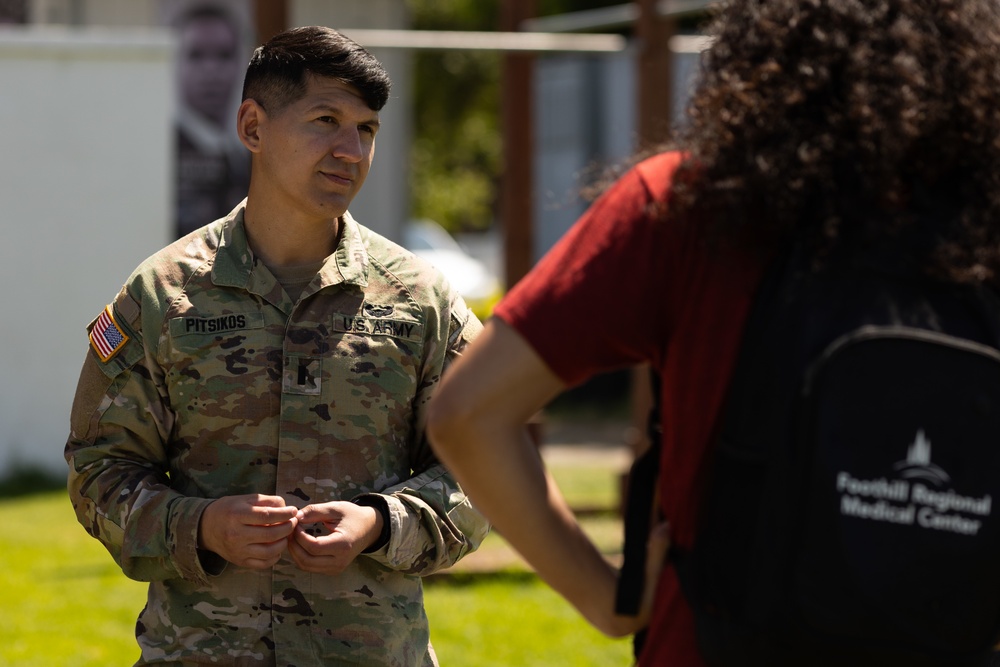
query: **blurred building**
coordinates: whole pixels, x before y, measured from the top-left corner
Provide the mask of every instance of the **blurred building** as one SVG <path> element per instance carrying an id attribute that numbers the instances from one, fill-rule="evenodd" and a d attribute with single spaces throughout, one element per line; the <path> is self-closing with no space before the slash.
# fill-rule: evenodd
<path id="1" fill-rule="evenodd" d="M 637 148 L 638 123 L 636 85 L 635 46 L 633 41 L 625 51 L 611 54 L 562 54 L 540 56 L 536 62 L 534 88 L 534 130 L 535 134 L 533 220 L 533 258 L 536 262 L 569 228 L 592 202 L 583 193 L 607 168 L 623 163 Z M 671 40 L 672 62 L 672 113 L 675 122 L 679 122 L 695 76 L 698 59 L 705 42 L 694 35 L 680 35 Z"/>
<path id="2" fill-rule="evenodd" d="M 186 167 L 224 183 L 233 145 L 211 110 L 235 111 L 244 65 L 256 41 L 250 0 L 0 0 L 0 121 L 7 130 L 0 134 L 0 228 L 5 242 L 0 248 L 0 278 L 5 285 L 0 301 L 7 322 L 0 328 L 0 342 L 4 350 L 0 371 L 0 478 L 20 468 L 43 468 L 61 475 L 73 393 L 88 344 L 85 327 L 115 296 L 134 266 L 177 235 L 179 143 L 178 122 L 194 130 L 198 146 L 209 151 L 209 159 L 190 159 Z M 372 50 L 385 64 L 394 81 L 392 96 L 383 115 L 377 154 L 365 188 L 351 207 L 353 215 L 374 229 L 397 239 L 409 212 L 405 168 L 409 134 L 409 52 L 392 49 Z M 195 5 L 225 10 L 234 19 L 239 43 L 194 54 L 219 75 L 238 70 L 238 79 L 222 96 L 204 95 L 195 115 L 181 116 L 179 83 L 181 40 L 170 21 Z M 288 25 L 324 24 L 342 28 L 404 28 L 408 22 L 403 0 L 287 0 Z M 227 206 L 238 195 L 231 191 L 220 206 Z M 222 36 L 217 22 L 206 28 Z"/>
<path id="3" fill-rule="evenodd" d="M 175 181 L 174 200 L 182 202 L 183 210 L 172 212 L 178 226 L 170 234 L 187 231 L 205 214 L 217 211 L 228 212 L 241 189 L 245 189 L 245 168 L 232 119 L 238 105 L 244 67 L 258 41 L 255 20 L 257 0 L 21 0 L 25 5 L 28 25 L 100 26 L 105 28 L 164 27 L 171 29 L 176 39 L 173 119 L 184 129 L 170 158 L 176 161 L 174 173 L 183 176 Z M 410 139 L 410 51 L 372 48 L 372 53 L 386 65 L 394 84 L 390 102 L 383 111 L 377 154 L 365 187 L 351 208 L 353 215 L 375 230 L 397 239 L 410 212 L 404 159 Z M 286 0 L 288 26 L 329 25 L 350 34 L 349 28 L 406 29 L 410 23 L 404 0 Z M 197 17 L 197 27 L 192 29 L 190 18 Z M 211 12 L 220 18 L 211 21 Z"/>
<path id="4" fill-rule="evenodd" d="M 6 243 L 0 249 L 0 276 L 8 287 L 0 297 L 7 321 L 0 331 L 4 354 L 0 367 L 0 478 L 17 467 L 40 466 L 60 473 L 73 392 L 87 346 L 85 327 L 112 298 L 138 262 L 178 235 L 185 187 L 190 195 L 190 225 L 232 205 L 242 190 L 239 146 L 233 140 L 232 116 L 237 105 L 243 65 L 257 42 L 255 0 L 0 0 L 0 123 L 9 130 L 0 135 L 0 223 Z M 535 260 L 557 240 L 590 203 L 578 195 L 590 168 L 620 161 L 634 151 L 637 130 L 635 52 L 633 45 L 616 54 L 556 54 L 536 57 L 533 86 L 532 210 Z M 359 38 L 387 67 L 394 82 L 391 98 L 383 113 L 376 158 L 366 184 L 350 210 L 360 221 L 390 238 L 400 239 L 410 212 L 406 171 L 411 133 L 411 50 L 392 43 L 370 44 Z M 287 26 L 325 24 L 344 30 L 405 29 L 410 24 L 404 0 L 285 0 Z M 682 101 L 698 48 L 681 40 L 675 46 L 673 96 Z M 180 34 L 181 16 L 202 18 L 196 31 Z M 557 32 L 559 18 L 521 29 Z M 701 0 L 663 0 L 695 6 L 708 4 Z M 186 77 L 183 57 L 190 57 L 194 74 Z M 495 251 L 487 249 L 481 254 L 493 266 Z"/>

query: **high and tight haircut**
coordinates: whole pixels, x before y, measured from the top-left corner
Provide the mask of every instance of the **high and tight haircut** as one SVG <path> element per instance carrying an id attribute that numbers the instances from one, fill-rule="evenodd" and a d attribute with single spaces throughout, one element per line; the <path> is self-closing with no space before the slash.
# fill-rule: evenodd
<path id="1" fill-rule="evenodd" d="M 308 26 L 291 29 L 280 33 L 255 50 L 248 66 L 243 85 L 242 100 L 253 99 L 269 113 L 275 114 L 304 96 L 307 84 L 307 74 L 334 79 L 355 88 L 370 109 L 380 111 L 387 102 L 391 86 L 390 78 L 381 63 L 364 48 L 338 31 L 324 26 Z"/>

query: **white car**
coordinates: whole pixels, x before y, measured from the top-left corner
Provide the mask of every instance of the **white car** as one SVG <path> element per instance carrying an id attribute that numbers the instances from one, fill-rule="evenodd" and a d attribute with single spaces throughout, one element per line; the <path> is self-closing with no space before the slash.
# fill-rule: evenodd
<path id="1" fill-rule="evenodd" d="M 500 281 L 484 263 L 468 254 L 454 238 L 439 224 L 431 220 L 422 219 L 410 221 L 404 228 L 402 245 L 440 270 L 451 284 L 462 296 L 470 308 L 481 320 L 485 320 L 490 314 L 503 292 Z"/>

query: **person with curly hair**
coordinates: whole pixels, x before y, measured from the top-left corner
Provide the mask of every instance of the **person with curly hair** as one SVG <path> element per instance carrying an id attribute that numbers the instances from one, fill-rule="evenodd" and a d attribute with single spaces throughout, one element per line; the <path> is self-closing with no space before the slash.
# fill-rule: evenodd
<path id="1" fill-rule="evenodd" d="M 639 665 L 701 666 L 707 663 L 696 641 L 694 617 L 671 562 L 649 580 L 641 613 L 635 617 L 615 614 L 616 571 L 580 529 L 521 425 L 566 388 L 611 369 L 647 363 L 661 375 L 663 427 L 658 506 L 666 522 L 652 528 L 648 562 L 661 564 L 669 544 L 682 549 L 693 546 L 712 445 L 748 315 L 764 271 L 781 249 L 794 241 L 817 267 L 875 246 L 918 266 L 934 280 L 997 287 L 1000 282 L 1000 5 L 993 0 L 731 0 L 718 6 L 708 33 L 715 38 L 706 53 L 684 124 L 670 145 L 640 156 L 497 307 L 482 336 L 447 374 L 430 410 L 429 430 L 436 451 L 486 516 L 541 575 L 599 630 L 620 637 L 649 626 Z"/>

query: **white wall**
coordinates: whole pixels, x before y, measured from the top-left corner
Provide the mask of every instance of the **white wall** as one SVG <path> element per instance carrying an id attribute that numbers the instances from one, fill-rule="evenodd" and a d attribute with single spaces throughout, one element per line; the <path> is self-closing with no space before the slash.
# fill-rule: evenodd
<path id="1" fill-rule="evenodd" d="M 65 469 L 62 456 L 77 377 L 88 346 L 85 326 L 112 300 L 135 265 L 168 241 L 172 216 L 172 41 L 166 32 L 149 30 L 48 29 L 0 30 L 0 182 L 0 312 L 4 313 L 0 339 L 0 477 L 16 465 L 41 465 L 59 473 Z"/>

